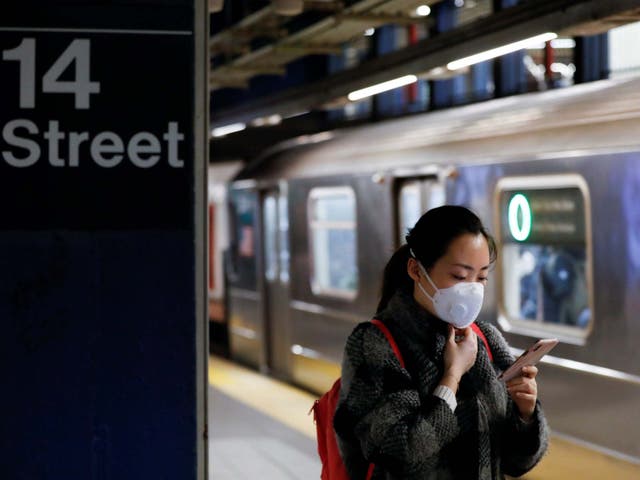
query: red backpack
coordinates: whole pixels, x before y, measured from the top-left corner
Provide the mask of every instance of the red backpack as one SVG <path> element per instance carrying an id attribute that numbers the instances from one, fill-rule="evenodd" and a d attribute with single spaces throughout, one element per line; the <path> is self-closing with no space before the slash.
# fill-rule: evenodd
<path id="1" fill-rule="evenodd" d="M 339 377 L 330 389 L 320 399 L 316 400 L 312 407 L 317 434 L 318 451 L 322 464 L 321 480 L 346 480 L 350 479 L 340 454 L 333 426 L 333 420 L 339 399 L 341 381 Z M 387 339 L 400 363 L 403 368 L 405 367 L 404 361 L 400 351 L 391 333 L 385 325 L 377 318 L 370 321 L 381 330 Z M 474 322 L 472 328 L 485 344 L 490 360 L 493 360 L 489 345 L 484 335 Z M 371 480 L 375 466 L 372 462 L 367 471 L 366 480 Z"/>

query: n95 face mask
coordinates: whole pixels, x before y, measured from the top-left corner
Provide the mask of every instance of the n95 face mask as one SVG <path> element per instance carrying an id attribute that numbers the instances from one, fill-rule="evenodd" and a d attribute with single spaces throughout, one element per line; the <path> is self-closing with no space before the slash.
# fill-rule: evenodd
<path id="1" fill-rule="evenodd" d="M 451 287 L 439 289 L 429 276 L 426 270 L 419 261 L 416 260 L 421 270 L 436 291 L 433 297 L 430 296 L 418 280 L 418 286 L 424 295 L 433 303 L 437 316 L 444 321 L 451 324 L 456 328 L 466 328 L 474 322 L 478 315 L 482 307 L 484 292 L 484 284 L 477 282 L 461 282 L 457 283 Z"/>

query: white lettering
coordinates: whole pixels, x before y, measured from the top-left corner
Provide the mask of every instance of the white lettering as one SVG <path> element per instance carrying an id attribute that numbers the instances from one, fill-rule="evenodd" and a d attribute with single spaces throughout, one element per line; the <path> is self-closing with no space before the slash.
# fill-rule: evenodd
<path id="1" fill-rule="evenodd" d="M 79 167 L 79 145 L 83 142 L 89 139 L 89 134 L 86 132 L 77 133 L 79 132 L 70 132 L 69 137 L 69 166 L 74 167 Z"/>
<path id="2" fill-rule="evenodd" d="M 100 93 L 100 82 L 94 82 L 90 81 L 90 41 L 86 39 L 74 39 L 62 54 L 45 74 L 42 80 L 42 91 L 45 93 L 71 93 L 75 95 L 75 109 L 89 109 L 90 105 L 90 95 Z M 75 77 L 74 81 L 61 81 L 60 79 L 65 71 L 75 62 Z"/>
<path id="3" fill-rule="evenodd" d="M 57 121 L 49 121 L 49 128 L 44 134 L 44 138 L 49 140 L 48 144 L 49 148 L 49 162 L 52 166 L 59 167 L 64 167 L 65 163 L 63 159 L 59 158 L 59 140 L 64 139 L 66 134 L 60 132 L 58 128 L 59 122 Z"/>
<path id="4" fill-rule="evenodd" d="M 49 120 L 45 128 L 28 119 L 15 119 L 0 126 L 1 130 L 0 146 L 1 160 L 14 167 L 21 168 L 34 166 L 41 158 L 54 168 L 79 167 L 81 159 L 86 166 L 85 159 L 102 168 L 113 168 L 128 160 L 135 168 L 148 169 L 156 166 L 162 161 L 166 161 L 169 168 L 184 168 L 185 161 L 179 156 L 180 143 L 186 136 L 179 131 L 179 122 L 168 122 L 166 131 L 158 135 L 148 131 L 135 132 L 129 137 L 123 137 L 112 131 L 95 132 L 66 130 L 59 120 Z"/>
<path id="5" fill-rule="evenodd" d="M 178 142 L 184 139 L 184 135 L 178 132 L 178 122 L 169 122 L 168 127 L 168 131 L 163 135 L 163 139 L 167 141 L 168 148 L 169 152 L 169 165 L 176 168 L 180 168 L 184 166 L 184 161 L 178 158 Z"/>
<path id="6" fill-rule="evenodd" d="M 160 156 L 161 146 L 157 137 L 149 132 L 139 132 L 130 139 L 127 150 L 129 158 L 133 164 L 141 168 L 149 168 L 155 165 L 160 160 Z M 147 153 L 156 154 L 145 158 L 141 158 L 140 153 Z"/>
<path id="7" fill-rule="evenodd" d="M 41 150 L 38 144 L 33 140 L 16 136 L 15 130 L 19 128 L 24 128 L 31 134 L 38 134 L 38 128 L 36 124 L 26 119 L 17 119 L 9 122 L 4 126 L 2 133 L 2 139 L 10 145 L 28 150 L 29 154 L 26 158 L 17 158 L 11 151 L 3 151 L 2 155 L 5 161 L 10 165 L 14 167 L 21 168 L 29 167 L 35 164 L 40 157 Z"/>
<path id="8" fill-rule="evenodd" d="M 3 60 L 14 60 L 20 62 L 19 73 L 19 83 L 20 88 L 19 105 L 21 109 L 31 109 L 35 107 L 36 79 L 36 58 L 35 54 L 36 48 L 36 42 L 34 38 L 25 38 L 15 49 L 2 51 L 2 56 Z"/>
<path id="9" fill-rule="evenodd" d="M 113 132 L 107 132 L 102 132 L 95 136 L 91 143 L 91 155 L 95 163 L 104 168 L 112 168 L 119 164 L 123 158 L 124 146 L 120 137 Z M 104 157 L 102 153 L 108 153 L 117 154 L 108 158 Z"/>
<path id="10" fill-rule="evenodd" d="M 42 93 L 70 93 L 74 94 L 76 109 L 89 109 L 91 95 L 100 93 L 100 82 L 90 81 L 90 72 L 91 42 L 87 39 L 74 39 L 42 77 Z M 24 38 L 18 46 L 10 50 L 2 50 L 2 59 L 9 61 L 18 61 L 20 65 L 19 74 L 19 81 L 20 89 L 19 104 L 21 109 L 31 109 L 35 107 L 36 84 L 36 40 L 32 38 Z M 61 79 L 73 65 L 75 72 L 75 77 L 73 81 Z"/>

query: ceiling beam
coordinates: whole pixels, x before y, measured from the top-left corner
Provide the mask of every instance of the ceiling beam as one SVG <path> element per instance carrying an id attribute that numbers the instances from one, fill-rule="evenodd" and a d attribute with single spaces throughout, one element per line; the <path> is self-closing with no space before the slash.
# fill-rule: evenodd
<path id="1" fill-rule="evenodd" d="M 211 114 L 212 127 L 238 122 L 250 122 L 253 118 L 266 116 L 277 113 L 286 116 L 313 109 L 345 96 L 352 91 L 374 84 L 409 74 L 419 74 L 447 64 L 450 61 L 549 31 L 561 34 L 589 23 L 600 22 L 605 26 L 607 17 L 625 18 L 624 13 L 638 9 L 638 0 L 537 0 L 512 7 L 458 28 L 423 40 L 405 48 L 365 62 L 351 69 L 339 72 L 314 82 L 255 99 L 232 108 L 216 110 L 214 105 Z"/>
<path id="2" fill-rule="evenodd" d="M 210 55 L 223 54 L 247 54 L 251 52 L 251 47 L 247 43 L 237 42 L 224 42 L 226 43 L 219 42 L 210 46 Z"/>
<path id="3" fill-rule="evenodd" d="M 305 43 L 285 44 L 280 44 L 273 47 L 274 51 L 279 52 L 286 52 L 306 54 L 338 54 L 342 53 L 343 49 L 341 46 L 333 45 L 328 45 Z"/>
<path id="4" fill-rule="evenodd" d="M 284 76 L 286 73 L 286 67 L 275 65 L 261 65 L 257 64 L 253 65 L 242 65 L 234 64 L 232 65 L 226 65 L 220 69 L 220 72 L 216 72 L 216 76 L 212 75 L 212 77 L 218 78 L 228 74 L 229 71 L 231 74 L 238 73 L 245 75 L 273 75 Z"/>
<path id="5" fill-rule="evenodd" d="M 290 119 L 286 119 L 278 125 L 255 128 L 250 127 L 240 133 L 232 134 L 225 137 L 212 138 L 210 145 L 210 163 L 227 161 L 232 159 L 236 160 L 240 158 L 247 159 L 252 158 L 262 153 L 269 148 L 284 140 L 307 134 L 312 134 L 328 129 L 332 126 L 327 120 L 323 113 L 312 113 L 307 115 Z"/>
<path id="6" fill-rule="evenodd" d="M 265 25 L 260 25 L 237 28 L 239 27 L 233 28 L 233 40 L 235 41 L 239 40 L 244 41 L 254 39 L 252 38 L 265 37 L 275 39 L 280 39 L 285 38 L 288 34 L 288 30 L 277 25 L 271 25 L 263 24 Z"/>
<path id="7" fill-rule="evenodd" d="M 376 25 L 394 24 L 399 25 L 410 25 L 422 23 L 425 23 L 427 17 L 412 17 L 408 16 L 384 14 L 366 13 L 340 13 L 335 15 L 336 21 L 354 21 Z"/>
<path id="8" fill-rule="evenodd" d="M 209 85 L 211 89 L 229 87 L 230 88 L 234 88 L 249 89 L 249 81 L 245 76 L 244 78 L 232 77 L 229 75 L 221 75 L 216 77 L 210 77 L 209 81 Z"/>
<path id="9" fill-rule="evenodd" d="M 304 5 L 305 11 L 313 10 L 317 11 L 332 12 L 337 12 L 342 11 L 345 7 L 344 2 L 340 1 L 312 0 L 305 0 Z"/>

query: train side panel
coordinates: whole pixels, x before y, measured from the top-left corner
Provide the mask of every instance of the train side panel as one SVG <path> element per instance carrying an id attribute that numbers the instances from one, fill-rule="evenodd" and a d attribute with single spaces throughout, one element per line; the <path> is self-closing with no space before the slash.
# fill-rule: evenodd
<path id="1" fill-rule="evenodd" d="M 451 202 L 470 206 L 489 224 L 494 226 L 494 234 L 499 238 L 502 219 L 496 217 L 499 212 L 495 205 L 496 186 L 505 178 L 526 177 L 542 185 L 557 176 L 577 174 L 586 181 L 591 232 L 588 242 L 591 249 L 591 287 L 589 292 L 593 313 L 591 329 L 583 342 L 561 342 L 552 353 L 551 362 L 542 365 L 539 379 L 541 400 L 554 430 L 635 458 L 640 458 L 640 419 L 633 413 L 640 403 L 640 353 L 635 339 L 640 338 L 640 324 L 637 320 L 640 304 L 640 215 L 640 153 L 622 153 L 605 155 L 573 156 L 543 160 L 460 167 L 457 181 L 450 185 Z M 484 315 L 494 321 L 503 313 L 502 297 L 504 289 L 499 289 L 492 278 L 483 310 Z M 505 330 L 505 336 L 512 346 L 525 350 L 532 342 L 532 337 L 518 332 Z M 546 336 L 554 336 L 554 330 Z"/>
<path id="2" fill-rule="evenodd" d="M 374 312 L 381 283 L 380 278 L 384 263 L 393 251 L 393 239 L 391 197 L 391 186 L 387 183 L 376 183 L 371 175 L 297 179 L 290 183 L 291 261 L 291 292 L 290 311 L 292 338 L 292 378 L 298 383 L 319 392 L 329 387 L 338 375 L 345 339 L 358 322 L 369 320 Z M 333 201 L 336 209 L 351 209 L 350 194 L 355 203 L 352 215 L 341 213 L 342 229 L 339 223 L 321 224 L 315 217 L 314 209 Z M 350 234 L 348 222 L 353 220 L 354 231 Z M 331 258 L 322 259 L 326 247 Z M 323 271 L 314 271 L 314 265 L 317 270 L 328 268 L 323 280 Z M 322 243 L 327 236 L 331 244 Z M 322 200 L 322 195 L 329 195 L 328 200 Z M 351 277 L 345 278 L 345 272 L 350 272 Z M 319 284 L 314 287 L 315 278 Z"/>
<path id="3" fill-rule="evenodd" d="M 504 99 L 295 140 L 305 146 L 286 146 L 266 162 L 261 159 L 239 179 L 254 184 L 253 199 L 236 198 L 235 204 L 253 204 L 254 211 L 236 210 L 234 268 L 230 270 L 228 291 L 233 356 L 261 368 L 273 348 L 291 360 L 286 377 L 318 393 L 326 389 L 338 374 L 345 340 L 357 322 L 368 320 L 375 310 L 383 268 L 397 243 L 400 228 L 412 224 L 416 208 L 405 218 L 401 189 L 474 209 L 501 242 L 500 260 L 490 279 L 481 316 L 496 323 L 514 349 L 526 349 L 537 337 L 556 336 L 562 341 L 540 366 L 540 397 L 553 430 L 640 462 L 640 423 L 634 409 L 640 402 L 640 353 L 637 347 L 640 273 L 640 162 L 638 97 L 640 79 L 600 82 L 566 89 Z M 286 328 L 265 322 L 269 306 L 265 303 L 260 215 L 261 192 L 255 185 L 280 181 L 288 182 L 290 263 L 289 295 L 276 301 Z M 435 179 L 435 190 L 424 184 L 427 177 Z M 446 196 L 437 190 L 446 183 Z"/>

